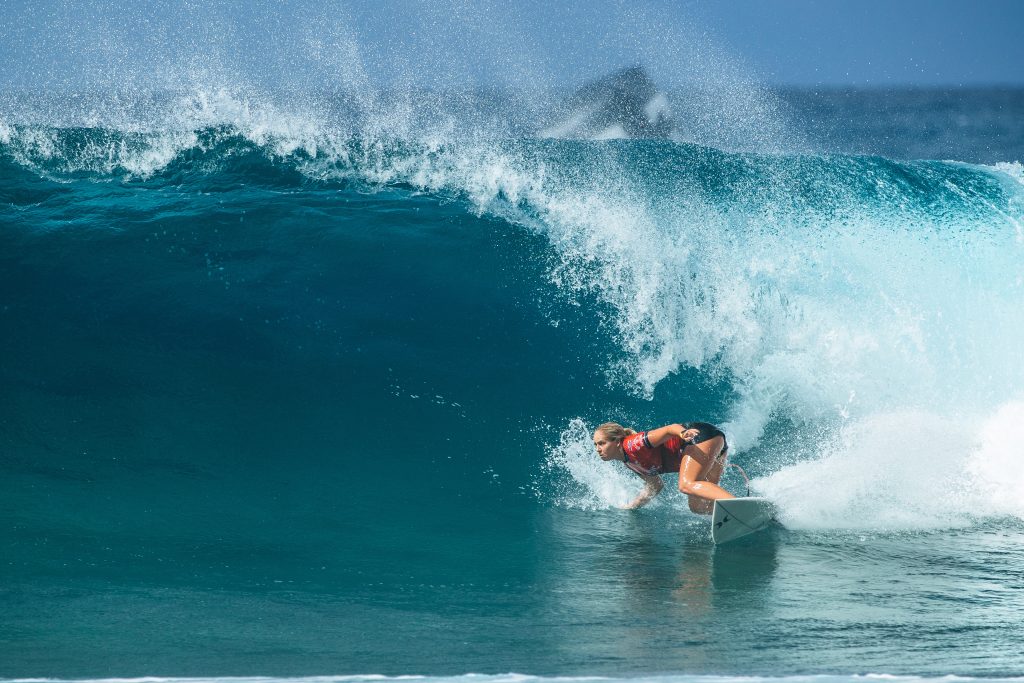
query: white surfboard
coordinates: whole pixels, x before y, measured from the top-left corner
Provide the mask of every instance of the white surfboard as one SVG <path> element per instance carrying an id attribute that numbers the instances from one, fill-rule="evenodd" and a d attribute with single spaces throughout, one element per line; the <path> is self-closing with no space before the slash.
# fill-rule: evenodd
<path id="1" fill-rule="evenodd" d="M 715 500 L 713 511 L 711 532 L 714 543 L 719 544 L 751 534 L 764 529 L 774 522 L 775 507 L 767 498 L 751 497 Z"/>

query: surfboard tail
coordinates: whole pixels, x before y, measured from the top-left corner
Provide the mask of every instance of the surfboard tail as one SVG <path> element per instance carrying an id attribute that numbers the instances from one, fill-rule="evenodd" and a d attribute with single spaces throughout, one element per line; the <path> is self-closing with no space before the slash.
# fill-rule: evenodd
<path id="1" fill-rule="evenodd" d="M 715 500 L 712 517 L 711 534 L 714 544 L 720 544 L 753 534 L 766 528 L 775 520 L 775 507 L 768 499 L 759 497 L 745 497 L 741 498 Z"/>

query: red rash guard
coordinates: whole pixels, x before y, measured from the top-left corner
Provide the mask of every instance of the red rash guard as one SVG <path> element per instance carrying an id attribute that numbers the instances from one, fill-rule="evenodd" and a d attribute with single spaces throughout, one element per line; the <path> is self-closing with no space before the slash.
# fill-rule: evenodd
<path id="1" fill-rule="evenodd" d="M 625 458 L 625 465 L 640 475 L 653 475 L 668 472 L 678 472 L 682 458 L 683 442 L 677 437 L 670 437 L 661 446 L 652 447 L 647 437 L 647 431 L 624 437 L 621 443 Z"/>

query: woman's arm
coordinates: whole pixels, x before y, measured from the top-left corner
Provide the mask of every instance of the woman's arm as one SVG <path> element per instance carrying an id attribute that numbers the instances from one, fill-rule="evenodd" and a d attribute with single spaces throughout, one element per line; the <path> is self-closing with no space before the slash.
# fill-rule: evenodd
<path id="1" fill-rule="evenodd" d="M 653 448 L 661 445 L 671 437 L 677 437 L 684 441 L 688 441 L 696 436 L 700 432 L 695 429 L 686 429 L 682 424 L 673 424 L 647 431 L 647 438 Z"/>
<path id="2" fill-rule="evenodd" d="M 644 488 L 636 498 L 623 508 L 626 509 L 635 509 L 641 507 L 651 501 L 662 489 L 664 485 L 659 475 L 640 475 L 644 480 L 645 484 Z"/>

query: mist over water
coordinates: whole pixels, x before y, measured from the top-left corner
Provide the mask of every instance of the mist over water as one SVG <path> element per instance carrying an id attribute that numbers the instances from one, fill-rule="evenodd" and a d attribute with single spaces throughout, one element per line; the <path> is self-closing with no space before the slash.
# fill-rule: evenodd
<path id="1" fill-rule="evenodd" d="M 1019 360 L 1024 204 L 1020 91 L 982 91 L 968 96 L 891 92 L 877 118 L 880 93 L 773 92 L 690 17 L 625 5 L 602 17 L 554 7 L 547 23 L 498 3 L 404 3 L 387 7 L 182 4 L 153 12 L 92 2 L 87 22 L 74 6 L 14 8 L 9 50 L 26 58 L 0 94 L 0 522 L 1 676 L 420 674 L 462 676 L 468 672 L 627 676 L 668 672 L 666 680 L 704 680 L 700 675 L 900 674 L 1010 676 L 1021 672 L 1018 581 L 1024 493 L 1019 444 L 1024 368 Z M 706 523 L 670 490 L 632 516 L 614 508 L 636 494 L 637 479 L 594 458 L 590 430 L 609 418 L 641 429 L 679 420 L 713 420 L 728 432 L 732 459 L 752 475 L 751 489 L 776 501 L 784 528 L 737 549 L 710 547 Z M 539 135 L 567 113 L 564 100 L 582 81 L 642 63 L 673 116 L 668 138 L 599 140 Z M 546 55 L 541 33 L 562 27 L 607 49 Z M 746 484 L 731 471 L 723 483 L 740 494 Z"/>

